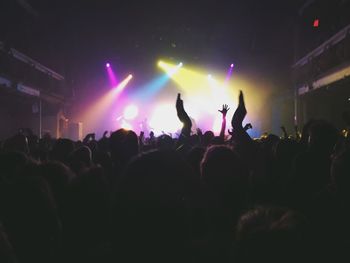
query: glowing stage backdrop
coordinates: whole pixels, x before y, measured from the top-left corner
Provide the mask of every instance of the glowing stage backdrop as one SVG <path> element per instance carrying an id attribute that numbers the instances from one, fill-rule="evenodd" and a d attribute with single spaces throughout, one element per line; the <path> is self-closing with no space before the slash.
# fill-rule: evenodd
<path id="1" fill-rule="evenodd" d="M 102 94 L 100 98 L 96 98 L 94 103 L 85 109 L 78 119 L 84 123 L 84 133 L 97 132 L 99 137 L 105 130 L 112 131 L 120 128 L 131 129 L 138 133 L 143 129 L 147 135 L 151 129 L 157 135 L 164 133 L 176 135 L 182 126 L 177 117 L 175 106 L 177 93 L 181 93 L 185 109 L 193 121 L 193 133 L 198 126 L 202 131 L 211 130 L 216 134 L 220 133 L 222 117 L 219 111 L 223 104 L 228 104 L 230 108 L 227 117 L 227 127 L 229 127 L 231 118 L 237 105 L 239 89 L 244 91 L 248 113 L 245 123 L 252 122 L 254 130 L 250 131 L 253 136 L 258 136 L 261 132 L 261 112 L 264 106 L 262 102 L 266 99 L 268 89 L 261 83 L 253 84 L 247 81 L 235 72 L 236 68 L 233 64 L 229 65 L 228 72 L 222 74 L 213 71 L 209 72 L 203 69 L 179 63 L 171 63 L 164 61 L 158 61 L 157 66 L 158 71 L 156 76 L 140 85 L 133 86 L 133 82 L 138 76 L 129 75 L 109 90 L 106 94 Z M 114 73 L 110 64 L 106 65 L 110 82 L 116 81 Z"/>

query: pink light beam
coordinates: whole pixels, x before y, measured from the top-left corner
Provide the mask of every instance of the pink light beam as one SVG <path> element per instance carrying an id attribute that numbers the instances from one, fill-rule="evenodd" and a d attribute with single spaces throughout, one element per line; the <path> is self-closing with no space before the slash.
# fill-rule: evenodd
<path id="1" fill-rule="evenodd" d="M 118 84 L 117 77 L 116 79 L 116 75 L 113 70 L 110 63 L 106 63 L 106 68 L 108 76 L 110 83 L 111 86 L 114 87 Z"/>
<path id="2" fill-rule="evenodd" d="M 230 63 L 230 66 L 228 70 L 225 82 L 226 84 L 228 82 L 232 74 L 234 66 L 233 62 L 231 65 Z"/>

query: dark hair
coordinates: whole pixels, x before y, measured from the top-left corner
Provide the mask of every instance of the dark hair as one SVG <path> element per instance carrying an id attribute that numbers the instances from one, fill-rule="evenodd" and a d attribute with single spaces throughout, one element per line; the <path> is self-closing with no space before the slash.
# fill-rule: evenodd
<path id="1" fill-rule="evenodd" d="M 305 260 L 308 242 L 307 229 L 308 224 L 306 218 L 300 213 L 287 208 L 277 207 L 258 207 L 245 213 L 240 218 L 237 227 L 235 250 L 235 257 L 237 262 L 301 262 L 306 262 Z"/>
<path id="2" fill-rule="evenodd" d="M 214 145 L 216 146 L 211 146 L 207 149 L 201 162 L 201 176 L 202 182 L 212 189 L 216 191 L 223 192 L 227 192 L 244 191 L 243 186 L 244 182 L 246 182 L 248 176 L 247 171 L 237 155 L 235 153 L 230 147 L 221 145 Z"/>
<path id="3" fill-rule="evenodd" d="M 135 132 L 131 131 L 132 130 L 119 129 L 111 134 L 110 139 L 110 147 L 111 155 L 113 162 L 118 163 L 123 166 L 134 156 L 137 155 L 139 149 L 138 148 L 138 138 Z"/>
<path id="4" fill-rule="evenodd" d="M 142 154 L 134 158 L 127 166 L 118 188 L 115 212 L 115 221 L 116 232 L 115 236 L 118 242 L 118 246 L 123 248 L 120 257 L 133 258 L 130 262 L 134 262 L 133 260 L 157 261 L 162 259 L 168 262 L 172 262 L 180 260 L 183 251 L 189 235 L 189 229 L 186 208 L 187 206 L 186 201 L 192 186 L 191 169 L 175 151 L 160 151 L 156 150 Z"/>
<path id="5" fill-rule="evenodd" d="M 74 142 L 68 139 L 58 139 L 54 144 L 52 149 L 50 153 L 50 159 L 53 160 L 60 161 L 67 164 L 69 155 L 74 151 L 75 145 L 74 147 Z"/>

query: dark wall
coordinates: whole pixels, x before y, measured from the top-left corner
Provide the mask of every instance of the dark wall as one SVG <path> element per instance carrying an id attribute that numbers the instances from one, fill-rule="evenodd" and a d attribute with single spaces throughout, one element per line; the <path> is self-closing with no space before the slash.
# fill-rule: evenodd
<path id="1" fill-rule="evenodd" d="M 1 122 L 0 127 L 0 139 L 4 139 L 12 135 L 17 132 L 21 128 L 28 128 L 32 129 L 35 134 L 39 134 L 39 111 L 35 112 L 35 111 L 39 109 L 39 99 L 37 98 L 25 96 L 21 96 L 17 94 L 9 94 L 1 90 L 0 91 L 0 118 Z M 36 104 L 34 107 L 34 112 L 33 111 L 33 105 Z"/>
<path id="2" fill-rule="evenodd" d="M 337 126 L 337 128 L 341 129 L 345 127 L 345 123 L 343 122 L 342 115 L 343 111 L 350 111 L 350 78 L 345 79 L 347 80 L 343 80 L 331 85 L 312 91 L 300 97 L 301 111 L 301 116 L 304 123 L 308 120 L 313 118 L 318 119 L 320 118 L 328 120 Z"/>

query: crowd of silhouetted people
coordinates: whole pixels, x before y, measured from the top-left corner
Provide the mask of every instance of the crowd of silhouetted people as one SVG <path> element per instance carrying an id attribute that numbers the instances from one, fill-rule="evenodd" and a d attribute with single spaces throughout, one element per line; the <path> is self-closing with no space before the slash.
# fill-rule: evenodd
<path id="1" fill-rule="evenodd" d="M 226 114 L 229 109 L 226 104 L 220 109 L 223 119 L 221 132 L 219 136 L 210 131 L 191 133 L 191 122 L 180 96 L 176 100 L 176 110 L 183 127 L 177 139 L 165 134 L 158 137 L 142 133 L 138 135 L 131 130 L 120 129 L 97 139 L 89 133 L 82 142 L 63 138 L 54 139 L 49 136 L 38 137 L 28 132 L 17 134 L 1 142 L 0 157 L 0 262 L 188 262 L 193 263 L 222 262 L 314 262 L 326 260 L 330 262 L 347 262 L 350 258 L 348 251 L 350 244 L 350 151 L 349 137 L 324 120 L 313 120 L 305 124 L 301 132 L 290 135 L 284 129 L 282 135 L 264 134 L 261 138 L 253 139 L 246 132 L 252 125 L 243 123 L 247 113 L 242 92 L 226 135 Z M 345 116 L 344 128 L 349 128 L 349 117 Z"/>

